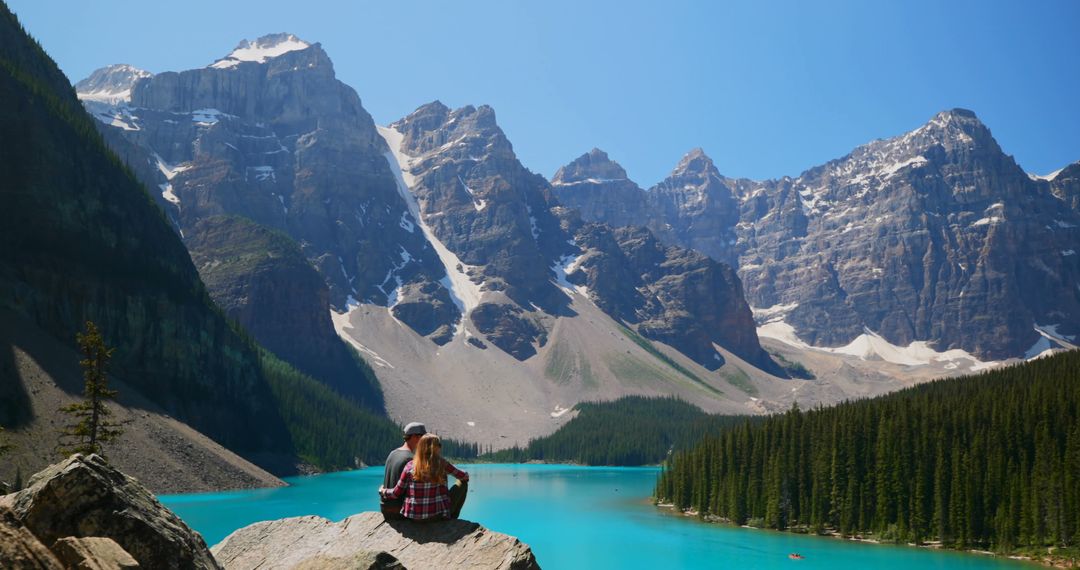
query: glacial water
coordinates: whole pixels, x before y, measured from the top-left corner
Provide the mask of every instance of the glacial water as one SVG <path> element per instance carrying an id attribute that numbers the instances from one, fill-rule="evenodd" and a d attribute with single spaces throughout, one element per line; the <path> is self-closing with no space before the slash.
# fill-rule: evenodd
<path id="1" fill-rule="evenodd" d="M 553 465 L 461 465 L 471 476 L 469 498 L 462 515 L 496 531 L 513 535 L 531 545 L 543 569 L 605 568 L 741 568 L 764 569 L 780 568 L 861 569 L 967 569 L 1034 568 L 1034 565 L 986 556 L 909 547 L 871 544 L 706 523 L 654 507 L 649 500 L 657 472 L 656 468 L 618 468 Z M 381 481 L 382 469 L 377 467 L 357 471 L 287 479 L 291 486 L 283 488 L 202 494 L 162 496 L 160 500 L 205 537 L 211 546 L 238 528 L 257 521 L 313 514 L 337 521 L 355 513 L 378 509 L 376 490 Z M 802 553 L 804 560 L 789 560 L 789 553 Z"/>

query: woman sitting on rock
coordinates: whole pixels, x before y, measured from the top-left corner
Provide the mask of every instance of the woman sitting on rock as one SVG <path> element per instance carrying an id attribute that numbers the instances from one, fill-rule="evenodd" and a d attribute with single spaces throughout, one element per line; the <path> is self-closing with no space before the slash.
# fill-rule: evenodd
<path id="1" fill-rule="evenodd" d="M 417 445 L 414 459 L 406 464 L 396 485 L 393 489 L 380 488 L 380 494 L 385 498 L 397 499 L 404 495 L 405 499 L 401 512 L 405 518 L 416 521 L 444 520 L 457 518 L 465 501 L 469 476 L 441 457 L 441 439 L 436 435 L 428 433 L 421 438 Z M 447 488 L 447 475 L 449 471 L 458 481 L 451 489 Z"/>

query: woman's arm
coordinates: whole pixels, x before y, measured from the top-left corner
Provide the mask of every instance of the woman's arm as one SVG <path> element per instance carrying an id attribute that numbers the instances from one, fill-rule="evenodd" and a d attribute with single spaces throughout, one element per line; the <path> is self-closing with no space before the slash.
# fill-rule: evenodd
<path id="1" fill-rule="evenodd" d="M 453 475 L 457 479 L 461 481 L 467 482 L 469 480 L 469 476 L 467 472 L 461 471 L 448 461 L 445 461 L 446 465 L 447 471 Z"/>
<path id="2" fill-rule="evenodd" d="M 412 466 L 410 462 L 403 470 L 396 485 L 393 489 L 384 489 L 382 492 L 383 497 L 397 499 L 403 494 L 408 485 L 407 480 L 411 476 Z"/>

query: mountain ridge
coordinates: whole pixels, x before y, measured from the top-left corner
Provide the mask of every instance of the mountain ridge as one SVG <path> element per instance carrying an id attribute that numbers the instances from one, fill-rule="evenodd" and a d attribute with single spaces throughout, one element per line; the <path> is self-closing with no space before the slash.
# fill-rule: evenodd
<path id="1" fill-rule="evenodd" d="M 901 347 L 916 341 L 937 342 L 941 352 L 958 347 L 984 359 L 1023 355 L 1038 340 L 1037 325 L 1070 321 L 1063 315 L 1076 314 L 1078 301 L 1069 292 L 1078 272 L 1068 253 L 1077 242 L 1070 214 L 1057 215 L 1049 193 L 1076 209 L 1073 186 L 1064 181 L 1033 182 L 999 146 L 972 110 L 954 109 L 938 113 L 922 126 L 900 136 L 872 141 L 837 159 L 808 169 L 798 176 L 764 181 L 734 180 L 717 175 L 718 193 L 711 204 L 701 186 L 681 185 L 675 176 L 646 191 L 632 183 L 566 186 L 554 184 L 560 200 L 581 210 L 586 219 L 605 219 L 597 212 L 613 202 L 623 205 L 618 222 L 648 226 L 665 242 L 690 247 L 737 266 L 752 304 L 762 310 L 783 307 L 792 315 L 784 321 L 792 330 L 777 338 L 799 337 L 814 346 L 841 347 L 870 331 Z M 977 267 L 981 261 L 975 243 L 990 243 L 990 251 L 1027 246 L 1029 261 L 1059 284 L 1048 285 L 1025 278 L 1027 271 L 1005 266 L 1005 259 L 983 257 L 982 263 L 996 263 L 992 278 L 1010 289 L 1000 303 L 988 301 L 964 310 L 969 318 L 989 314 L 993 306 L 1007 307 L 1008 314 L 998 319 L 999 325 L 969 328 L 966 338 L 958 327 L 934 327 L 933 320 L 951 322 L 958 309 L 942 304 L 941 295 L 927 294 L 919 279 L 951 282 L 944 299 L 971 292 L 960 285 L 988 274 L 944 273 L 938 260 L 925 269 L 937 273 L 914 280 L 914 286 L 901 286 L 910 300 L 887 302 L 885 287 L 872 284 L 894 275 L 862 254 L 841 251 L 838 245 L 878 226 L 891 238 L 925 250 L 910 234 L 933 231 L 930 247 L 937 257 L 948 256 L 960 267 Z M 1008 218 L 1017 220 L 1022 235 L 963 237 L 959 226 L 965 218 L 972 228 L 989 228 Z M 847 300 L 851 289 L 867 289 L 868 283 L 875 298 L 871 305 Z M 1001 213 L 973 211 L 979 202 L 1006 209 Z M 920 220 L 923 211 L 929 218 L 952 216 L 945 225 Z M 871 234 L 856 243 L 883 244 L 881 236 Z M 828 260 L 842 257 L 849 271 L 837 270 Z M 914 267 L 923 263 L 907 253 L 905 264 Z M 906 220 L 888 231 L 891 215 Z M 927 315 L 903 323 L 902 313 Z M 1063 341 L 1078 332 L 1065 326 Z M 872 254 L 888 258 L 894 255 L 886 250 Z M 854 260 L 868 268 L 852 270 Z M 1023 244 L 1053 243 L 1049 248 Z M 862 307 L 881 305 L 869 313 Z M 688 154 L 679 164 L 692 162 Z"/>

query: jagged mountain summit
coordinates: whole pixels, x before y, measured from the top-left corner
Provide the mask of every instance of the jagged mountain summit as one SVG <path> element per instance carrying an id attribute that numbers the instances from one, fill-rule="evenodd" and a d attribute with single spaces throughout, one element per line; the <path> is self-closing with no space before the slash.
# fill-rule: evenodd
<path id="1" fill-rule="evenodd" d="M 83 101 L 94 101 L 109 104 L 116 104 L 130 101 L 132 87 L 140 79 L 152 77 L 153 73 L 125 64 L 115 64 L 96 70 L 88 77 L 78 82 L 75 86 L 79 99 Z"/>
<path id="2" fill-rule="evenodd" d="M 239 65 L 244 62 L 264 63 L 269 59 L 282 55 L 288 52 L 307 49 L 313 46 L 293 35 L 286 33 L 280 33 L 267 35 L 254 40 L 242 40 L 236 48 L 225 57 L 207 66 L 219 69 L 225 69 Z"/>
<path id="3" fill-rule="evenodd" d="M 203 278 L 215 283 L 236 283 L 265 274 L 292 276 L 291 284 L 305 283 L 299 295 L 276 295 L 270 287 L 250 285 L 211 289 L 217 301 L 267 346 L 284 347 L 284 358 L 356 400 L 381 410 L 381 398 L 371 376 L 356 365 L 325 315 L 300 316 L 317 306 L 344 308 L 365 298 L 384 303 L 400 281 L 434 284 L 443 276 L 438 267 L 422 261 L 436 259 L 425 240 L 415 232 L 385 157 L 386 147 L 355 91 L 336 80 L 332 64 L 319 44 L 310 44 L 288 34 L 278 34 L 244 42 L 226 57 L 205 68 L 140 77 L 130 87 L 130 99 L 102 110 L 102 103 L 83 101 L 100 121 L 107 140 L 145 182 L 191 248 L 197 249 Z M 286 266 L 277 270 L 252 263 L 236 263 L 218 237 L 206 239 L 200 233 L 211 229 L 218 235 L 260 237 L 261 231 L 201 222 L 223 215 L 240 217 L 289 236 L 319 272 L 325 292 L 312 285 L 288 256 L 266 255 Z M 451 301 L 435 287 L 433 305 Z M 109 75 L 97 72 L 81 86 L 96 88 L 92 78 Z"/>
<path id="4" fill-rule="evenodd" d="M 804 172 L 800 177 L 760 182 L 723 178 L 699 150 L 688 154 L 669 178 L 648 191 L 627 194 L 626 183 L 568 184 L 553 180 L 561 202 L 579 209 L 587 219 L 596 219 L 606 200 L 641 206 L 622 210 L 619 222 L 649 226 L 664 242 L 691 247 L 737 266 L 749 300 L 764 323 L 759 333 L 798 346 L 833 347 L 844 353 L 878 357 L 910 365 L 933 359 L 953 360 L 965 353 L 983 359 L 1031 356 L 1053 346 L 1071 346 L 1080 320 L 1080 263 L 1074 252 L 1080 247 L 1074 178 L 1067 167 L 1050 180 L 1032 179 L 1000 148 L 985 125 L 970 111 L 956 109 L 938 114 L 925 125 L 902 136 L 868 143 L 842 158 Z M 885 354 L 905 346 L 919 353 Z M 692 172 L 697 172 L 699 184 L 683 183 Z"/>
<path id="5" fill-rule="evenodd" d="M 217 302 L 281 356 L 347 394 L 350 376 L 315 370 L 335 332 L 323 323 L 330 313 L 336 332 L 376 367 L 391 415 L 446 418 L 446 435 L 506 446 L 554 429 L 574 402 L 631 394 L 678 394 L 711 410 L 745 410 L 752 381 L 738 367 L 767 383 L 765 370 L 781 373 L 761 347 L 738 278 L 730 268 L 688 249 L 659 244 L 646 230 L 616 232 L 603 225 L 587 223 L 559 204 L 547 180 L 522 166 L 488 106 L 451 109 L 435 101 L 386 128 L 376 128 L 355 92 L 335 78 L 331 61 L 320 46 L 283 33 L 243 42 L 231 54 L 203 68 L 138 77 L 129 86 L 118 81 L 111 89 L 130 88 L 130 98 L 110 104 L 87 101 L 106 139 L 146 183 L 182 236 Z M 320 290 L 297 263 L 300 255 L 313 265 L 326 286 Z"/>

